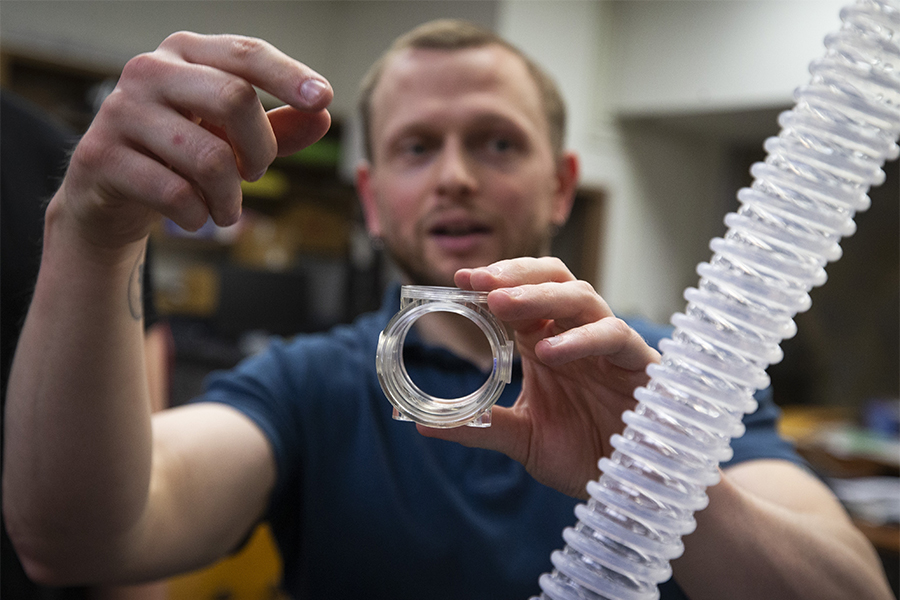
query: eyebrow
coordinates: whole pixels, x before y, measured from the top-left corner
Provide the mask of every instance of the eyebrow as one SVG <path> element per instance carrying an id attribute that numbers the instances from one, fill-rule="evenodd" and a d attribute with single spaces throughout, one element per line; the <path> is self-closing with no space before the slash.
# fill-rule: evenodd
<path id="1" fill-rule="evenodd" d="M 533 128 L 510 116 L 498 113 L 483 113 L 465 121 L 463 129 L 484 129 L 499 128 L 521 132 L 527 136 Z M 388 147 L 397 141 L 409 136 L 422 135 L 432 135 L 442 130 L 441 125 L 436 125 L 433 120 L 425 118 L 402 124 L 386 136 Z"/>

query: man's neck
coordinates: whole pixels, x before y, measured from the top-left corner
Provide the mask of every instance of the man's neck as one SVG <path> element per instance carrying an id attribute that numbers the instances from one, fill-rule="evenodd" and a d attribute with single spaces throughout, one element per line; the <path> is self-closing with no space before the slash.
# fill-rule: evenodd
<path id="1" fill-rule="evenodd" d="M 423 316 L 417 320 L 415 326 L 418 333 L 425 342 L 431 345 L 442 347 L 471 362 L 484 371 L 489 371 L 493 364 L 493 354 L 488 339 L 478 326 L 467 318 L 457 314 L 442 312 L 435 312 Z"/>

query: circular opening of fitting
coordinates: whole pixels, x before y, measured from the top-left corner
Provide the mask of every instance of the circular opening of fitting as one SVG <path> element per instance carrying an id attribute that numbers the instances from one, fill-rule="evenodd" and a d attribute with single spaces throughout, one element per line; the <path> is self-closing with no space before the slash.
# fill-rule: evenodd
<path id="1" fill-rule="evenodd" d="M 424 392 L 438 398 L 447 399 L 449 395 L 459 396 L 471 394 L 482 387 L 492 367 L 491 353 L 488 339 L 482 330 L 469 319 L 459 314 L 441 311 L 424 314 L 419 317 L 412 329 L 420 331 L 452 331 L 449 335 L 463 339 L 474 347 L 484 346 L 484 350 L 487 360 L 479 360 L 474 364 L 478 369 L 477 373 L 464 373 L 448 382 L 445 377 L 430 377 L 422 370 L 432 370 L 428 367 L 437 368 L 432 361 L 433 355 L 429 353 L 423 356 L 409 342 L 409 336 L 403 350 L 403 361 L 414 384 Z M 452 384 L 452 390 L 447 387 Z"/>
<path id="2" fill-rule="evenodd" d="M 447 428 L 465 425 L 485 427 L 490 425 L 490 410 L 510 380 L 513 346 L 502 325 L 487 308 L 487 293 L 431 286 L 402 286 L 401 291 L 401 307 L 381 333 L 376 354 L 376 369 L 381 386 L 394 409 L 394 417 L 400 420 L 407 420 L 438 428 Z M 484 384 L 474 392 L 458 398 L 438 398 L 424 391 L 409 377 L 403 358 L 403 348 L 407 334 L 418 318 L 433 312 L 454 313 L 468 318 L 480 328 L 490 344 L 493 356 L 492 370 Z"/>

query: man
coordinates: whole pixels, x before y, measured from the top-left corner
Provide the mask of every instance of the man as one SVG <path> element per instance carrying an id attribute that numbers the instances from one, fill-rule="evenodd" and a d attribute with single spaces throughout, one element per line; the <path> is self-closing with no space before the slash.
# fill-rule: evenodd
<path id="1" fill-rule="evenodd" d="M 285 586 L 297 597 L 519 598 L 537 592 L 536 576 L 551 566 L 542 557 L 561 544 L 560 527 L 574 522 L 572 496 L 582 496 L 621 419 L 656 352 L 557 260 L 545 258 L 551 232 L 568 214 L 579 168 L 575 156 L 562 150 L 562 113 L 545 78 L 516 51 L 486 31 L 456 22 L 436 22 L 405 36 L 375 68 L 364 96 L 369 156 L 358 172 L 358 185 L 370 232 L 382 239 L 410 282 L 490 291 L 489 308 L 515 332 L 520 368 L 498 405 L 490 429 L 431 430 L 393 421 L 374 374 L 375 339 L 396 308 L 396 291 L 380 312 L 326 335 L 296 338 L 212 380 L 203 401 L 149 417 L 139 343 L 140 321 L 132 311 L 148 229 L 159 213 L 192 230 L 211 216 L 220 226 L 234 223 L 240 213 L 240 180 L 258 178 L 276 154 L 293 152 L 320 137 L 329 125 L 330 88 L 322 77 L 257 39 L 180 33 L 127 65 L 118 86 L 75 151 L 64 182 L 48 208 L 42 270 L 10 383 L 5 505 L 12 535 L 32 576 L 52 581 L 142 580 L 202 565 L 236 548 L 259 519 L 270 519 L 285 562 Z M 771 418 L 754 424 L 761 437 L 709 492 L 711 502 L 675 567 L 676 582 L 693 598 L 890 597 L 874 553 L 824 487 L 789 460 L 793 456 L 771 437 Z M 449 398 L 478 378 L 490 353 L 480 338 L 435 314 L 408 337 L 406 367 L 441 385 Z M 287 106 L 265 114 L 251 84 L 282 98 Z M 667 586 L 666 598 L 684 597 L 674 581 Z"/>

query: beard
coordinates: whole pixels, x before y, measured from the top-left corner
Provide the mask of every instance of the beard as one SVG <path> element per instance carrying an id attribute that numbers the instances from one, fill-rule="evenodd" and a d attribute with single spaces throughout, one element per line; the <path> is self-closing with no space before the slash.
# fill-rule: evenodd
<path id="1" fill-rule="evenodd" d="M 548 256 L 552 237 L 558 229 L 556 225 L 550 225 L 543 231 L 535 231 L 530 235 L 524 236 L 515 243 L 503 243 L 500 251 L 489 257 L 474 257 L 468 260 L 460 258 L 458 263 L 449 267 L 432 264 L 422 244 L 406 244 L 402 241 L 388 237 L 383 238 L 384 246 L 388 256 L 401 272 L 407 284 L 413 285 L 455 287 L 454 276 L 457 270 L 464 268 L 475 268 L 487 266 L 497 261 L 522 257 L 533 257 Z"/>

